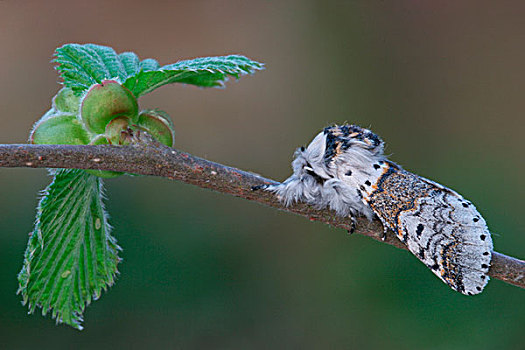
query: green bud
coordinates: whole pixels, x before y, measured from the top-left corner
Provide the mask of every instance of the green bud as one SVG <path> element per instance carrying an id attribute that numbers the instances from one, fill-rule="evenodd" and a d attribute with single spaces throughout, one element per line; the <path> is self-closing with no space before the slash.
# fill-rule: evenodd
<path id="1" fill-rule="evenodd" d="M 117 82 L 112 80 L 107 80 L 92 86 L 84 97 L 81 104 L 80 111 L 81 118 L 88 130 L 94 133 L 99 134 L 104 133 L 107 125 L 110 121 L 116 117 L 124 115 L 129 117 L 135 123 L 138 119 L 138 107 L 137 100 L 133 94 L 126 88 L 121 85 Z"/>
<path id="2" fill-rule="evenodd" d="M 34 126 L 29 138 L 29 142 L 33 144 L 57 144 L 80 145 L 89 143 L 89 137 L 81 122 L 77 119 L 75 115 L 68 113 L 55 112 L 45 114 Z"/>
<path id="3" fill-rule="evenodd" d="M 170 147 L 174 147 L 175 138 L 173 125 L 171 119 L 168 114 L 160 110 L 143 110 L 139 115 L 139 119 L 137 125 L 145 130 L 154 138 L 159 142 Z"/>
<path id="4" fill-rule="evenodd" d="M 125 116 L 120 116 L 122 117 L 117 117 L 110 121 L 107 125 L 105 129 L 105 135 L 109 142 L 114 145 L 122 144 L 123 138 L 122 132 L 127 130 L 130 124 L 130 119 Z"/>
<path id="5" fill-rule="evenodd" d="M 52 106 L 55 110 L 63 112 L 69 112 L 74 114 L 78 113 L 80 101 L 80 97 L 75 95 L 72 89 L 64 87 L 55 95 L 52 101 Z"/>
<path id="6" fill-rule="evenodd" d="M 123 172 L 110 171 L 106 170 L 100 170 L 86 169 L 85 171 L 90 174 L 93 175 L 103 178 L 112 178 L 117 177 L 123 174 Z M 110 144 L 108 140 L 103 136 L 101 135 L 92 140 L 90 144 L 93 145 L 103 145 Z"/>

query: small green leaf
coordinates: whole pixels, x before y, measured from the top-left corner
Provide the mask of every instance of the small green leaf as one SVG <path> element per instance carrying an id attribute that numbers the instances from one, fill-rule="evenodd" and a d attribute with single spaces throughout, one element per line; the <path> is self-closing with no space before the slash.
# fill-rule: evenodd
<path id="1" fill-rule="evenodd" d="M 54 112 L 56 113 L 44 115 L 34 126 L 29 138 L 29 142 L 33 144 L 59 144 L 80 145 L 89 143 L 89 137 L 87 132 L 74 114 L 58 112 Z"/>
<path id="2" fill-rule="evenodd" d="M 229 76 L 231 76 L 237 79 L 242 75 L 247 74 L 252 74 L 257 70 L 263 69 L 263 64 L 238 55 L 229 55 L 231 56 L 197 58 L 190 60 L 180 61 L 176 63 L 164 66 L 155 70 L 146 71 L 142 70 L 137 74 L 128 78 L 123 84 L 127 88 L 132 91 L 135 96 L 138 97 L 154 90 L 157 88 L 167 84 L 178 83 L 190 84 L 202 87 L 213 87 L 222 86 L 227 81 Z"/>
<path id="3" fill-rule="evenodd" d="M 103 204 L 103 191 L 101 179 L 78 169 L 63 169 L 55 172 L 53 181 L 45 190 L 38 206 L 35 227 L 29 240 L 22 269 L 18 275 L 19 285 L 18 293 L 22 294 L 24 304 L 28 305 L 30 312 L 34 312 L 37 307 L 41 308 L 44 315 L 50 311 L 58 323 L 64 323 L 81 330 L 82 315 L 86 305 L 99 298 L 101 292 L 114 283 L 119 259 L 117 253 L 120 248 L 116 243 L 115 238 L 110 235 L 110 230 Z"/>
<path id="4" fill-rule="evenodd" d="M 127 52 L 117 55 L 112 48 L 93 44 L 67 44 L 55 50 L 54 62 L 58 63 L 57 69 L 64 80 L 64 85 L 72 89 L 75 93 L 80 94 L 91 86 L 108 79 L 114 79 L 121 83 L 130 90 L 138 97 L 166 84 L 179 83 L 196 85 L 202 87 L 211 87 L 222 86 L 229 76 L 237 78 L 245 74 L 251 74 L 258 70 L 263 69 L 263 64 L 238 55 L 234 55 L 218 57 L 205 57 L 182 61 L 161 67 L 155 59 L 146 59 L 141 62 L 135 53 Z"/>
<path id="5" fill-rule="evenodd" d="M 52 108 L 58 111 L 63 112 L 67 112 L 77 114 L 79 109 L 80 101 L 80 97 L 75 95 L 73 90 L 66 87 L 64 87 L 52 98 Z"/>
<path id="6" fill-rule="evenodd" d="M 54 62 L 58 63 L 57 69 L 60 73 L 64 80 L 64 85 L 72 89 L 77 93 L 81 93 L 92 85 L 103 82 L 102 80 L 115 78 L 123 82 L 127 77 L 129 67 L 125 67 L 121 60 L 112 48 L 93 44 L 87 44 L 83 45 L 77 44 L 68 44 L 56 49 Z"/>

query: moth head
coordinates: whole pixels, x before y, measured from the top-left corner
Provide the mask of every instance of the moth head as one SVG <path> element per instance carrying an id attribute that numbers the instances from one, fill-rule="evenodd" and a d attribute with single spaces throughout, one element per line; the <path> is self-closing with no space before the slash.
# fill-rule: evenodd
<path id="1" fill-rule="evenodd" d="M 356 151 L 367 154 L 370 156 L 379 156 L 383 155 L 384 143 L 381 138 L 371 131 L 367 129 L 354 125 L 343 124 L 345 125 L 336 125 L 325 128 L 322 133 L 326 136 L 326 142 L 324 155 L 324 159 L 327 164 L 341 155 L 348 152 Z"/>
<path id="2" fill-rule="evenodd" d="M 335 125 L 326 128 L 315 137 L 307 147 L 298 148 L 295 153 L 295 159 L 292 164 L 296 178 L 302 181 L 315 183 L 323 185 L 325 181 L 334 177 L 334 166 L 339 166 L 336 164 L 359 164 L 371 161 L 383 157 L 383 152 L 384 144 L 380 137 L 369 130 L 355 125 L 346 125 Z"/>

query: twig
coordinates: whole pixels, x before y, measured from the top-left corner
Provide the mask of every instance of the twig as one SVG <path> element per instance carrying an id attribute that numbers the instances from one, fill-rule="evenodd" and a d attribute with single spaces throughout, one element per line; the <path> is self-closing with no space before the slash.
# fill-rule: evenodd
<path id="1" fill-rule="evenodd" d="M 336 217 L 331 210 L 317 210 L 306 204 L 298 203 L 289 207 L 283 207 L 273 194 L 265 191 L 251 191 L 252 186 L 277 183 L 259 175 L 205 160 L 177 150 L 160 145 L 152 146 L 137 145 L 131 146 L 89 146 L 13 144 L 9 145 L 0 145 L 0 167 L 65 168 L 93 169 L 119 171 L 144 175 L 160 176 L 176 180 L 254 201 L 282 210 L 299 214 L 313 221 L 320 221 L 335 227 L 350 230 L 352 224 L 350 219 Z M 489 276 L 525 289 L 525 261 L 510 257 L 493 251 Z M 359 218 L 355 232 L 372 238 L 378 241 L 390 244 L 402 249 L 407 248 L 389 231 L 384 242 L 381 238 L 383 231 L 381 223 L 377 220 L 370 222 L 363 218 Z"/>

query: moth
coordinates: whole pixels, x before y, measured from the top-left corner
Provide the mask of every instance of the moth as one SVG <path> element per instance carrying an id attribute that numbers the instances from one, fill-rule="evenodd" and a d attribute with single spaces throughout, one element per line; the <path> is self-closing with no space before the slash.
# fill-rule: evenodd
<path id="1" fill-rule="evenodd" d="M 488 272 L 493 248 L 492 238 L 485 221 L 473 204 L 451 189 L 407 171 L 384 156 L 384 141 L 370 130 L 354 125 L 335 125 L 326 128 L 315 137 L 308 146 L 297 149 L 292 164 L 293 174 L 281 184 L 267 186 L 264 190 L 273 191 L 286 206 L 296 202 L 306 202 L 320 209 L 329 207 L 340 216 L 350 216 L 354 225 L 356 215 L 365 215 L 370 221 L 376 216 L 382 221 L 385 231 L 391 229 L 414 255 L 428 267 L 444 282 L 454 290 L 467 295 L 473 295 L 481 292 L 489 280 Z"/>

